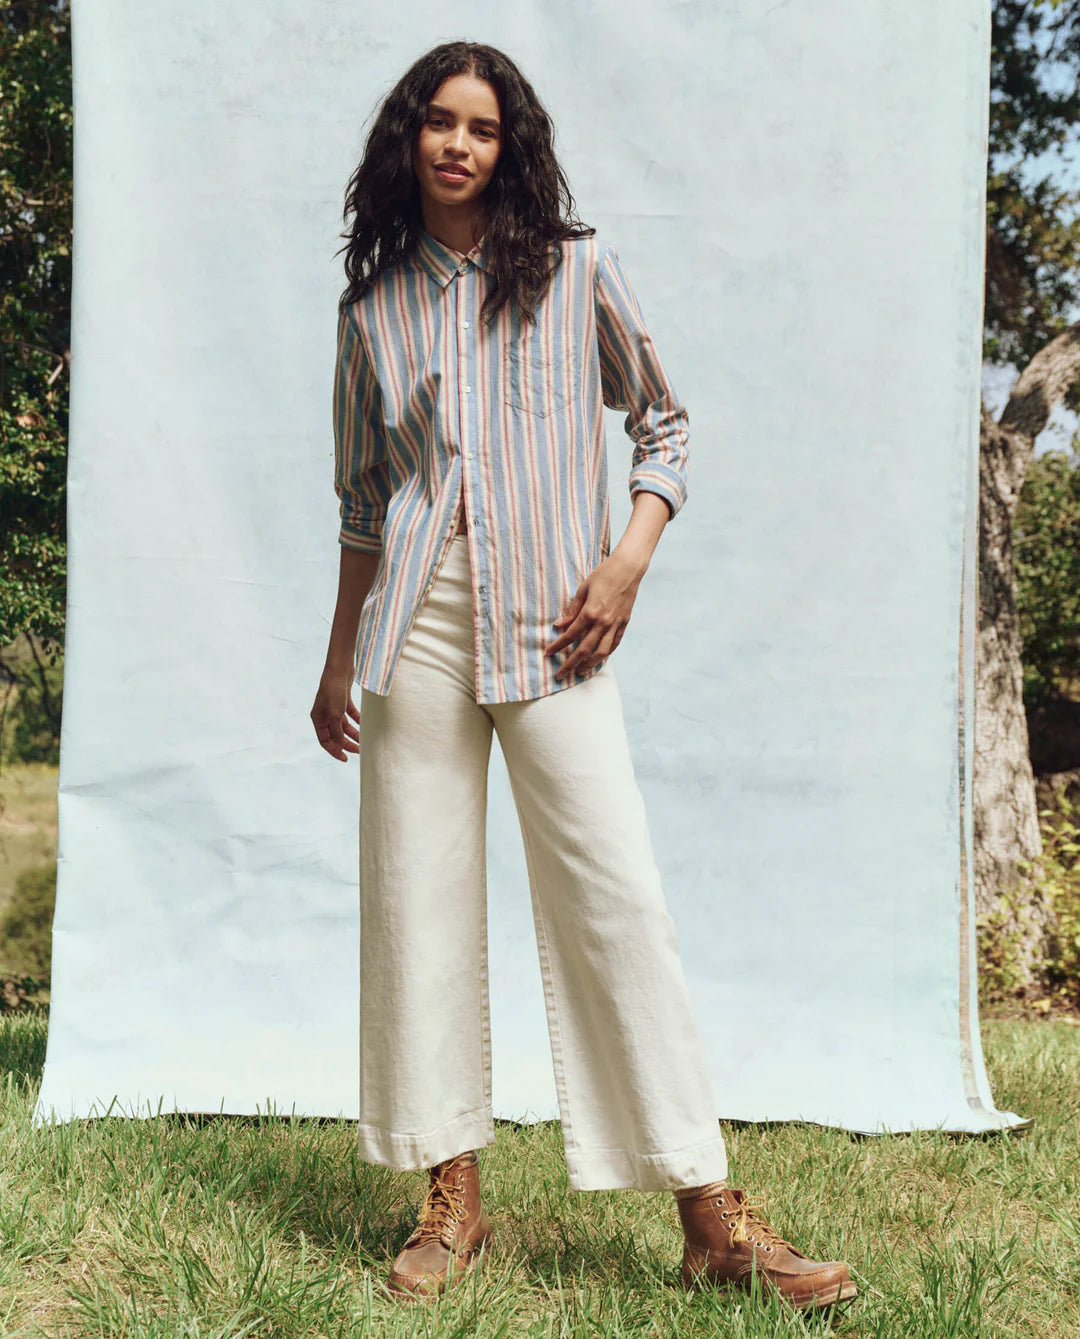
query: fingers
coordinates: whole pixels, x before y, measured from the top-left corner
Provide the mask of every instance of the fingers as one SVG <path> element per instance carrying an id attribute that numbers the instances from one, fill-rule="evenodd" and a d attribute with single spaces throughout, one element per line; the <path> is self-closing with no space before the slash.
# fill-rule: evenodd
<path id="1" fill-rule="evenodd" d="M 341 730 L 335 730 L 328 724 L 316 725 L 316 735 L 320 745 L 328 754 L 338 760 L 345 761 L 347 757 L 347 751 L 358 751 L 358 746 L 346 740 Z"/>
<path id="2" fill-rule="evenodd" d="M 598 615 L 590 612 L 583 606 L 558 637 L 545 648 L 545 654 L 552 655 L 575 642 L 595 629 L 599 637 L 606 630 L 607 624 L 599 619 Z"/>
<path id="3" fill-rule="evenodd" d="M 339 716 L 327 713 L 317 705 L 310 714 L 319 744 L 331 756 L 340 761 L 346 761 L 349 753 L 358 754 L 360 750 L 359 730 L 353 721 L 359 722 L 360 716 L 359 711 L 350 697 L 347 701 L 345 713 Z"/>
<path id="4" fill-rule="evenodd" d="M 546 647 L 546 654 L 551 655 L 556 653 L 573 642 L 577 638 L 584 627 L 589 625 L 579 612 L 568 625 L 563 626 L 562 630 L 555 640 Z M 554 620 L 554 624 L 557 626 L 572 615 L 567 613 Z"/>
<path id="5" fill-rule="evenodd" d="M 337 760 L 346 761 L 349 753 L 358 754 L 360 750 L 359 742 L 350 738 L 346 738 L 339 732 L 336 738 L 324 729 L 321 734 L 317 733 L 320 744 L 324 750 Z"/>
<path id="6" fill-rule="evenodd" d="M 579 638 L 588 626 L 583 618 L 579 615 L 557 638 L 546 646 L 544 650 L 545 657 L 553 658 L 560 652 L 569 647 Z M 575 651 L 571 651 L 569 657 L 555 674 L 556 678 L 563 677 L 563 671 L 573 658 Z"/>
<path id="7" fill-rule="evenodd" d="M 566 679 L 574 672 L 585 672 L 604 662 L 610 655 L 621 638 L 622 630 L 615 624 L 605 626 L 599 623 L 594 623 L 582 638 L 579 644 L 555 674 L 556 679 Z"/>

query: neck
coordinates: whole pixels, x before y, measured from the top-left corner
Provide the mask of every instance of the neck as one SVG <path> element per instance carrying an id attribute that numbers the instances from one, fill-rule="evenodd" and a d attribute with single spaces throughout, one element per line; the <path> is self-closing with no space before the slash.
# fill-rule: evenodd
<path id="1" fill-rule="evenodd" d="M 444 245 L 466 255 L 482 237 L 486 228 L 486 218 L 481 208 L 473 209 L 463 215 L 461 211 L 425 205 L 423 209 L 423 228 Z"/>

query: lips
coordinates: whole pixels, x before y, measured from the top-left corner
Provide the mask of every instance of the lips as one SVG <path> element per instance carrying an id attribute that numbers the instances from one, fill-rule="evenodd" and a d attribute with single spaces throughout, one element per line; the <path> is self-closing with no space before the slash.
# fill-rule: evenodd
<path id="1" fill-rule="evenodd" d="M 453 175 L 464 178 L 472 174 L 452 164 L 436 164 L 435 170 L 448 175 Z"/>

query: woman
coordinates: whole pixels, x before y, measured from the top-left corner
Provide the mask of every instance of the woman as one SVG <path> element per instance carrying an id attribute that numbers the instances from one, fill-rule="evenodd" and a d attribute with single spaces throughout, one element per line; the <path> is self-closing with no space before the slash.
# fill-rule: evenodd
<path id="1" fill-rule="evenodd" d="M 662 530 L 686 500 L 687 414 L 671 387 L 615 250 L 569 216 L 570 192 L 552 149 L 552 125 L 529 83 L 506 55 L 486 45 L 453 41 L 419 58 L 384 100 L 349 188 L 345 215 L 353 214 L 339 317 L 334 402 L 336 488 L 341 504 L 339 589 L 326 663 L 311 715 L 320 744 L 337 760 L 360 753 L 361 1101 L 358 1148 L 365 1161 L 429 1172 L 430 1189 L 388 1280 L 394 1294 L 407 1299 L 438 1293 L 486 1255 L 493 1232 L 479 1196 L 477 1146 L 494 1143 L 488 1003 L 485 834 L 487 773 L 493 730 L 505 757 L 524 842 L 570 1186 L 672 1189 L 684 1231 L 683 1282 L 749 1281 L 751 1269 L 800 1309 L 856 1295 L 844 1263 L 810 1261 L 771 1229 L 744 1191 L 728 1186 L 726 1150 L 625 734 L 619 691 L 610 665 Z M 627 410 L 633 517 L 611 549 L 602 405 Z M 359 712 L 349 696 L 354 681 L 363 689 Z"/>

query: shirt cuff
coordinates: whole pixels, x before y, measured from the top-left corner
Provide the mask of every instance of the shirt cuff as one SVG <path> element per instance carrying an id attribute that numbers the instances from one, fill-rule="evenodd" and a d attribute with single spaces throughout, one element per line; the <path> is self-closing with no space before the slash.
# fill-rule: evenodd
<path id="1" fill-rule="evenodd" d="M 380 553 L 383 547 L 381 533 L 374 534 L 354 529 L 346 524 L 342 524 L 339 533 L 339 543 L 342 547 L 346 547 L 361 552 Z"/>
<path id="2" fill-rule="evenodd" d="M 671 467 L 659 462 L 649 462 L 634 467 L 630 474 L 629 487 L 631 501 L 636 491 L 647 491 L 656 493 L 665 499 L 671 508 L 671 520 L 686 502 L 687 491 L 685 482 L 680 472 Z"/>

